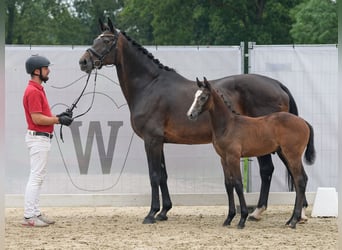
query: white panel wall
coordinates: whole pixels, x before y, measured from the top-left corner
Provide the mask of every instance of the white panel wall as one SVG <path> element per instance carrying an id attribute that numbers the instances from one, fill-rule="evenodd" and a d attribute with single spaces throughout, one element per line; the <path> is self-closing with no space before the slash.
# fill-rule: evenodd
<path id="1" fill-rule="evenodd" d="M 56 137 L 54 137 L 48 168 L 48 175 L 43 187 L 43 194 L 66 194 L 107 193 L 123 194 L 138 193 L 150 194 L 150 187 L 145 153 L 142 140 L 133 134 L 129 121 L 129 112 L 118 83 L 115 67 L 102 68 L 97 77 L 96 93 L 93 108 L 87 115 L 76 120 L 73 124 L 75 130 L 73 135 L 70 128 L 64 127 L 63 131 L 65 144 L 59 141 L 59 126 L 55 126 Z M 58 113 L 70 106 L 81 91 L 86 81 L 86 74 L 80 71 L 78 64 L 79 59 L 87 47 L 18 47 L 6 46 L 6 163 L 6 194 L 23 194 L 29 172 L 29 160 L 24 138 L 26 126 L 22 104 L 22 95 L 29 79 L 24 67 L 26 59 L 33 54 L 39 54 L 48 57 L 53 64 L 51 68 L 50 79 L 45 87 L 50 104 L 54 113 Z M 166 161 L 169 178 L 169 186 L 171 194 L 182 193 L 224 193 L 223 174 L 218 158 L 211 145 L 190 146 L 182 145 L 165 145 Z M 239 47 L 157 47 L 147 47 L 163 64 L 176 69 L 181 74 L 190 79 L 205 76 L 210 79 L 241 73 L 241 52 Z M 91 103 L 94 79 L 94 74 L 90 80 L 86 94 L 81 100 L 74 114 L 79 114 L 86 110 Z M 101 160 L 107 157 L 111 161 L 109 174 L 103 174 Z M 114 152 L 109 152 L 108 148 L 114 129 L 118 128 Z M 95 128 L 97 134 L 89 133 L 90 127 Z M 80 174 L 80 167 L 84 172 L 87 168 L 87 174 Z M 80 136 L 75 135 L 79 130 Z"/>
<path id="2" fill-rule="evenodd" d="M 318 187 L 326 186 L 333 187 L 337 187 L 337 170 L 339 166 L 338 159 L 337 123 L 338 117 L 337 102 L 338 64 L 338 51 L 335 45 L 304 46 L 265 46 L 254 45 L 249 51 L 249 72 L 261 74 L 269 76 L 279 80 L 289 88 L 295 98 L 299 111 L 299 115 L 313 125 L 315 136 L 315 143 L 317 154 L 315 165 L 309 166 L 304 166 L 309 178 L 307 191 L 316 191 Z M 271 187 L 271 191 L 286 191 L 285 172 L 283 164 L 279 161 L 277 156 L 274 156 L 276 168 Z M 252 180 L 252 191 L 258 191 L 260 185 L 258 168 L 254 166 L 251 170 Z"/>

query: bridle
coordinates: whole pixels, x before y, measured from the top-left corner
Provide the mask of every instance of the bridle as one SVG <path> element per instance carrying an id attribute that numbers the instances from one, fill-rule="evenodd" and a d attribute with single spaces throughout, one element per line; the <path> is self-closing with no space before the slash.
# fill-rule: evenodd
<path id="1" fill-rule="evenodd" d="M 84 115 L 89 112 L 92 107 L 94 100 L 95 95 L 95 91 L 97 75 L 97 69 L 100 69 L 103 65 L 103 59 L 110 53 L 112 49 L 116 47 L 116 44 L 117 40 L 115 35 L 113 34 L 102 34 L 98 37 L 102 38 L 103 37 L 113 37 L 113 40 L 111 46 L 106 46 L 106 50 L 105 48 L 103 55 L 99 53 L 91 47 L 90 48 L 86 50 L 90 55 L 90 59 L 94 68 L 96 69 L 95 73 L 94 84 L 93 96 L 92 99 L 91 104 L 87 110 L 81 114 L 74 117 L 74 119 L 78 118 Z M 80 100 L 84 93 L 86 88 L 87 88 L 91 73 L 90 71 L 87 78 L 86 83 L 81 93 L 71 106 L 71 107 L 66 110 L 66 112 L 68 112 L 72 113 L 73 111 L 77 106 L 77 104 Z M 60 131 L 60 137 L 62 142 L 64 142 L 63 138 L 62 127 L 63 127 L 61 124 Z M 92 55 L 93 55 L 98 59 L 96 60 L 92 60 Z"/>
<path id="2" fill-rule="evenodd" d="M 105 49 L 103 54 L 101 54 L 98 52 L 92 47 L 91 47 L 85 51 L 90 54 L 90 59 L 92 64 L 94 68 L 99 69 L 104 65 L 103 63 L 103 59 L 111 52 L 113 48 L 116 48 L 117 40 L 115 35 L 113 34 L 102 34 L 98 37 L 102 38 L 105 37 L 112 37 L 114 38 L 110 47 L 106 45 L 106 49 Z M 97 60 L 93 60 L 93 55 L 96 59 Z"/>

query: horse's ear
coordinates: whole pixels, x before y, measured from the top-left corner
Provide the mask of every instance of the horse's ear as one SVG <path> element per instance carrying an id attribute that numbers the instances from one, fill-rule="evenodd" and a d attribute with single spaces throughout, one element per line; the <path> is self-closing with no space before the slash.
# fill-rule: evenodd
<path id="1" fill-rule="evenodd" d="M 118 33 L 112 22 L 110 18 L 108 16 L 108 25 L 110 29 L 110 30 L 114 35 L 118 35 L 116 34 Z"/>
<path id="2" fill-rule="evenodd" d="M 115 33 L 116 31 L 114 28 L 114 27 L 110 18 L 108 16 L 108 22 L 107 22 L 111 32 Z"/>
<path id="3" fill-rule="evenodd" d="M 102 22 L 101 18 L 99 18 L 99 26 L 102 33 L 105 29 L 103 21 Z"/>
<path id="4" fill-rule="evenodd" d="M 209 83 L 206 78 L 205 76 L 204 78 L 204 84 L 205 88 L 206 88 L 210 90 L 211 88 L 210 84 Z"/>
<path id="5" fill-rule="evenodd" d="M 197 84 L 199 88 L 203 87 L 203 85 L 199 80 L 196 76 L 196 78 Z"/>

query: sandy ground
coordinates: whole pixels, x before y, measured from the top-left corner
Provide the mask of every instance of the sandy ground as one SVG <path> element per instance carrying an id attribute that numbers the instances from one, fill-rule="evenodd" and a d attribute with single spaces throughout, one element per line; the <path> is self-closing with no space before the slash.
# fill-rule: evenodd
<path id="1" fill-rule="evenodd" d="M 263 216 L 262 220 L 258 222 L 247 221 L 245 228 L 241 230 L 236 228 L 238 217 L 234 218 L 233 223 L 230 227 L 223 227 L 222 224 L 227 214 L 227 208 L 223 206 L 178 206 L 169 211 L 169 220 L 149 225 L 142 224 L 143 217 L 147 214 L 149 207 L 95 207 L 79 208 L 75 207 L 69 208 L 45 208 L 44 212 L 50 217 L 56 219 L 56 224 L 45 228 L 29 228 L 21 226 L 23 209 L 14 208 L 6 208 L 6 216 L 5 245 L 6 249 L 122 249 L 238 249 L 270 249 L 274 250 L 293 249 L 337 249 L 338 231 L 336 218 L 309 218 L 308 223 L 298 225 L 295 230 L 285 227 L 285 223 L 292 213 L 292 206 L 270 206 Z M 306 214 L 310 215 L 311 211 L 309 206 Z"/>

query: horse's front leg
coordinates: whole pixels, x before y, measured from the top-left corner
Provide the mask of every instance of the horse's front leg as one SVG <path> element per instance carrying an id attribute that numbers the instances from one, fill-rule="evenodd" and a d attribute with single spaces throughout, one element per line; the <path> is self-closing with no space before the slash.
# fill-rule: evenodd
<path id="1" fill-rule="evenodd" d="M 160 210 L 159 189 L 161 177 L 161 173 L 162 145 L 163 145 L 161 141 L 156 139 L 145 139 L 145 148 L 148 164 L 151 189 L 151 206 L 150 210 L 148 214 L 145 218 L 143 222 L 145 224 L 151 224 L 156 222 L 155 217 L 156 213 Z"/>
<path id="2" fill-rule="evenodd" d="M 228 214 L 226 219 L 223 224 L 223 226 L 227 226 L 231 225 L 231 221 L 232 221 L 236 214 L 236 210 L 234 196 L 233 184 L 230 172 L 229 171 L 228 167 L 224 160 L 221 157 L 221 163 L 223 168 L 225 181 L 225 186 L 228 198 L 228 206 L 229 206 L 228 210 Z"/>
<path id="3" fill-rule="evenodd" d="M 230 226 L 232 221 L 236 214 L 236 211 L 234 197 L 233 186 L 231 178 L 230 179 L 229 181 L 225 180 L 225 186 L 228 197 L 228 205 L 229 203 L 228 215 L 226 219 L 223 224 L 223 226 Z"/>
<path id="4" fill-rule="evenodd" d="M 162 201 L 163 205 L 162 210 L 157 216 L 156 219 L 161 221 L 163 220 L 168 220 L 167 213 L 172 207 L 172 204 L 169 193 L 167 182 L 167 177 L 168 179 L 165 162 L 164 152 L 162 149 L 161 173 L 160 188 L 161 189 L 162 197 Z"/>
<path id="5" fill-rule="evenodd" d="M 240 220 L 238 224 L 238 228 L 241 229 L 245 227 L 245 224 L 248 214 L 247 204 L 246 203 L 243 191 L 243 185 L 242 180 L 241 173 L 242 172 L 238 171 L 237 176 L 234 181 L 235 185 L 234 186 L 239 199 L 240 206 L 241 210 L 240 212 L 241 216 Z M 239 168 L 239 165 L 238 166 Z"/>

